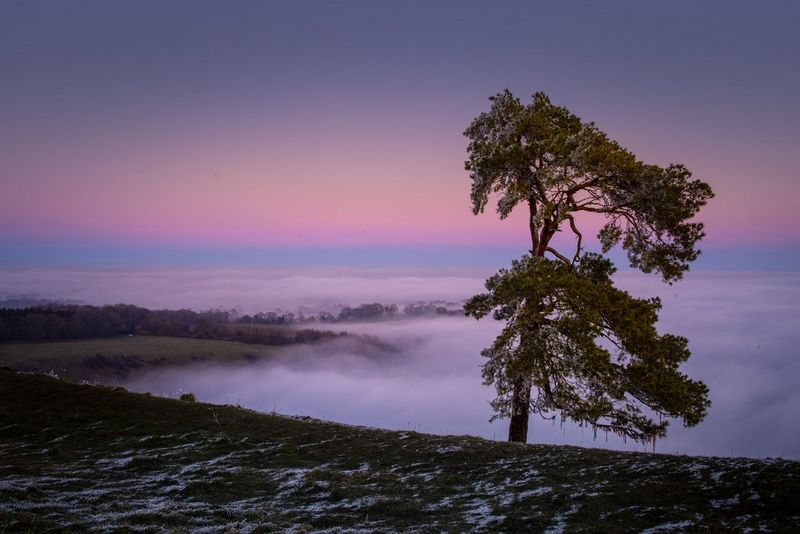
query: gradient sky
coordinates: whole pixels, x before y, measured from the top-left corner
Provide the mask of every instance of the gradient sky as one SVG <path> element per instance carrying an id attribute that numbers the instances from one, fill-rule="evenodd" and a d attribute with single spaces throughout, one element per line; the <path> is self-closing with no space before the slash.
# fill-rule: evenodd
<path id="1" fill-rule="evenodd" d="M 0 265 L 105 264 L 181 264 L 428 265 L 494 262 L 522 254 L 527 246 L 526 225 L 518 216 L 502 222 L 491 212 L 475 218 L 469 210 L 469 178 L 463 169 L 466 141 L 461 133 L 474 116 L 488 108 L 487 97 L 507 87 L 524 98 L 537 89 L 599 127 L 647 162 L 685 164 L 718 193 L 700 216 L 707 225 L 703 261 L 710 268 L 800 270 L 800 150 L 800 31 L 800 2 L 610 2 L 277 2 L 5 1 L 0 4 Z"/>

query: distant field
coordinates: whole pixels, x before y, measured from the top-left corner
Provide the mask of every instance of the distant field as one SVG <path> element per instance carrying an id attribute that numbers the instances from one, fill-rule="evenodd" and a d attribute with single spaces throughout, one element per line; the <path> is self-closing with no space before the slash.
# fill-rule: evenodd
<path id="1" fill-rule="evenodd" d="M 127 376 L 133 370 L 156 365 L 177 365 L 207 361 L 230 363 L 252 361 L 269 356 L 276 349 L 271 346 L 225 341 L 172 337 L 148 336 L 126 336 L 124 337 L 0 344 L 0 366 L 6 366 L 16 370 L 52 372 L 67 380 L 96 380 L 103 381 L 111 378 Z"/>

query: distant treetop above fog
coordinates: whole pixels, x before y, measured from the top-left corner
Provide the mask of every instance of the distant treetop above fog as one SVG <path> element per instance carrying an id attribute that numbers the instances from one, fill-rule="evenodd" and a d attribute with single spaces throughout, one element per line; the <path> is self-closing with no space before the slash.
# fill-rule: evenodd
<path id="1" fill-rule="evenodd" d="M 388 320 L 406 317 L 455 316 L 463 315 L 462 305 L 456 303 L 440 301 L 409 303 L 401 308 L 396 304 L 365 303 L 355 306 L 342 306 L 339 312 L 335 314 L 329 311 L 321 311 L 309 313 L 298 312 L 298 313 L 275 311 L 258 313 L 251 315 L 243 315 L 234 320 L 238 323 L 271 324 L 284 324 L 321 322 L 325 323 Z"/>

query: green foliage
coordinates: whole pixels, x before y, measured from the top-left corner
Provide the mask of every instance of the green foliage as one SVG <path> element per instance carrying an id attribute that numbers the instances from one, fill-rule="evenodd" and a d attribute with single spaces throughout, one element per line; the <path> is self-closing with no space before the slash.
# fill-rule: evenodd
<path id="1" fill-rule="evenodd" d="M 491 109 L 475 118 L 463 134 L 470 139 L 465 167 L 470 173 L 472 211 L 482 214 L 491 196 L 497 195 L 497 212 L 503 220 L 520 204 L 528 205 L 532 254 L 487 280 L 488 293 L 474 297 L 466 307 L 467 314 L 479 318 L 491 312 L 508 325 L 485 352 L 484 381 L 497 387 L 498 396 L 493 405 L 498 416 L 511 416 L 510 440 L 525 440 L 528 410 L 544 414 L 559 412 L 568 419 L 603 427 L 640 440 L 666 434 L 667 422 L 652 420 L 652 412 L 682 419 L 686 425 L 695 425 L 704 417 L 708 403 L 706 386 L 679 373 L 678 366 L 689 357 L 686 338 L 658 334 L 655 329 L 660 301 L 636 299 L 612 286 L 613 264 L 598 254 L 586 254 L 578 215 L 587 214 L 605 219 L 597 237 L 603 254 L 620 244 L 626 252 L 631 266 L 647 273 L 658 272 L 668 284 L 680 279 L 700 252 L 695 246 L 703 236 L 703 225 L 693 218 L 713 195 L 711 188 L 682 165 L 661 166 L 644 163 L 590 122 L 585 122 L 565 108 L 553 105 L 547 95 L 538 91 L 527 106 L 507 90 L 490 98 Z M 574 252 L 559 251 L 549 243 L 563 226 L 577 238 Z"/>
<path id="2" fill-rule="evenodd" d="M 472 209 L 475 214 L 482 213 L 492 194 L 498 194 L 497 210 L 501 218 L 506 218 L 519 203 L 527 203 L 531 209 L 531 227 L 534 255 L 542 255 L 555 232 L 567 221 L 578 237 L 582 237 L 575 225 L 574 214 L 585 212 L 600 214 L 608 220 L 598 236 L 605 253 L 620 242 L 626 251 L 632 266 L 646 272 L 659 272 L 668 283 L 679 279 L 699 253 L 694 246 L 703 236 L 703 224 L 691 220 L 713 194 L 708 184 L 692 178 L 691 172 L 682 165 L 670 165 L 665 168 L 642 162 L 591 123 L 584 123 L 565 108 L 553 105 L 545 93 L 535 93 L 531 104 L 525 105 L 507 90 L 491 98 L 491 111 L 479 115 L 463 133 L 470 139 L 465 167 L 470 172 Z M 582 246 L 579 240 L 577 254 Z"/>
<path id="3" fill-rule="evenodd" d="M 184 393 L 180 395 L 179 400 L 186 402 L 196 402 L 196 398 L 194 394 L 192 393 Z"/>
<path id="4" fill-rule="evenodd" d="M 597 254 L 584 254 L 573 268 L 555 260 L 526 256 L 489 278 L 486 283 L 487 293 L 474 296 L 465 307 L 466 314 L 480 319 L 490 313 L 507 324 L 492 345 L 482 352 L 487 359 L 482 370 L 485 383 L 495 385 L 498 397 L 492 402 L 498 418 L 510 416 L 513 406 L 513 389 L 521 380 L 538 393 L 531 398 L 531 409 L 547 417 L 560 413 L 563 418 L 609 430 L 640 440 L 665 435 L 668 423 L 665 419 L 654 420 L 655 413 L 682 419 L 687 426 L 694 426 L 702 420 L 709 405 L 707 387 L 701 382 L 691 380 L 677 369 L 690 355 L 685 338 L 671 335 L 659 335 L 655 329 L 660 303 L 658 299 L 638 299 L 614 287 L 611 279 L 614 269 L 610 261 Z"/>

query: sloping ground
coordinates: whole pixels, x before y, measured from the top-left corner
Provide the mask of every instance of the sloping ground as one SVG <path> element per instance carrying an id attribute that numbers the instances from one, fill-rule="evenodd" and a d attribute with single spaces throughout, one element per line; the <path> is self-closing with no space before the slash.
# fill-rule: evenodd
<path id="1" fill-rule="evenodd" d="M 521 446 L 465 437 L 443 437 L 353 427 L 331 423 L 260 414 L 235 407 L 182 402 L 92 386 L 80 386 L 45 377 L 0 371 L 0 532 L 64 530 L 236 532 L 303 531 L 415 532 L 510 531 L 641 531 L 763 529 L 792 532 L 800 521 L 800 463 L 778 460 L 706 458 L 614 452 L 571 447 Z"/>

